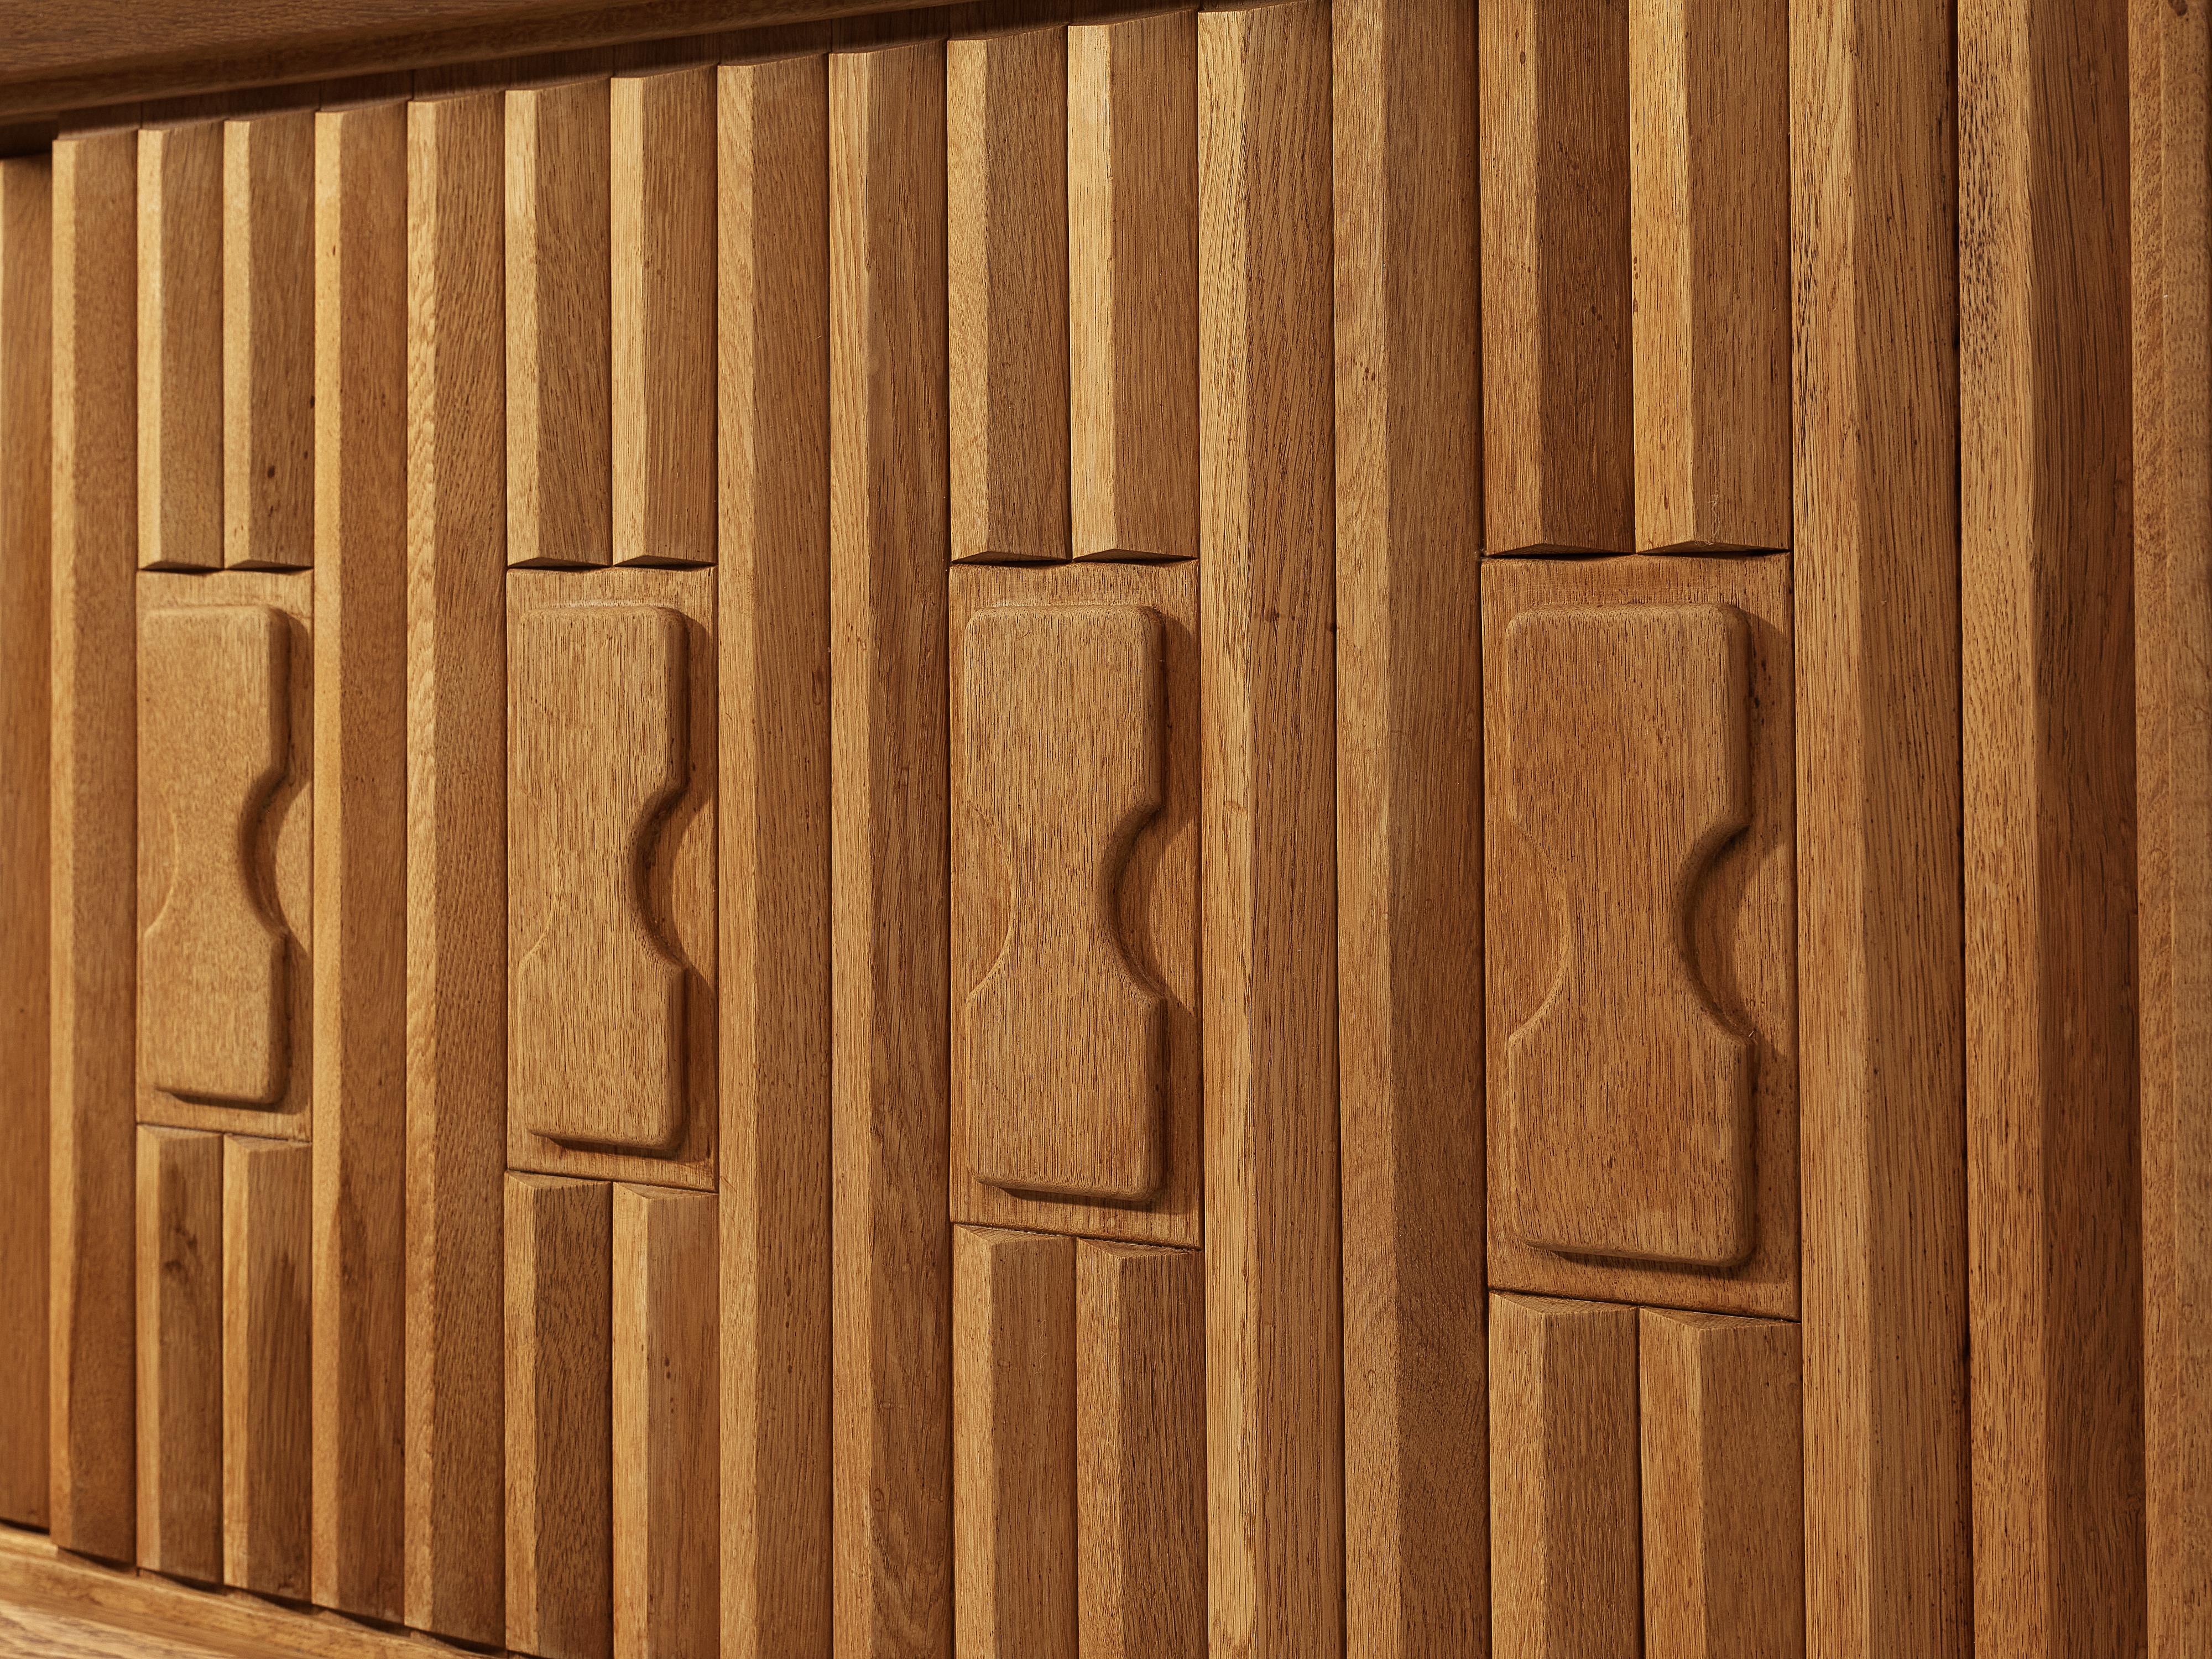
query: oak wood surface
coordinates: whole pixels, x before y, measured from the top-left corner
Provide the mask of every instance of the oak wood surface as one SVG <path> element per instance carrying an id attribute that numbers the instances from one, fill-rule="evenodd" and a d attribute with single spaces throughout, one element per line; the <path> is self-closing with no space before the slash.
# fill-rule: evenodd
<path id="1" fill-rule="evenodd" d="M 224 563 L 230 568 L 289 568 L 312 563 L 313 495 L 313 114 L 297 110 L 224 123 L 222 198 L 222 391 Z"/>
<path id="2" fill-rule="evenodd" d="M 218 121 L 142 131 L 138 139 L 138 557 L 144 568 L 216 569 L 223 562 L 223 126 Z"/>
<path id="3" fill-rule="evenodd" d="M 137 1180 L 137 1561 L 165 1574 L 211 1584 L 223 1581 L 224 1145 L 217 1133 L 149 1126 L 138 1130 Z"/>
<path id="4" fill-rule="evenodd" d="M 271 1595 L 304 1601 L 310 1590 L 312 1150 L 299 1143 L 231 1135 L 222 1140 L 222 1504 L 225 1583 Z"/>

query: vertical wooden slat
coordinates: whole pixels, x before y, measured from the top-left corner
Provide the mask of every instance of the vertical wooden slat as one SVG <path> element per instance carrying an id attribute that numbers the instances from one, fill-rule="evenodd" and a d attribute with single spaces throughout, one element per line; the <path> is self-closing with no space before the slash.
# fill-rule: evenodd
<path id="1" fill-rule="evenodd" d="M 1645 1309 L 1638 1316 L 1644 1659 L 1717 1659 L 1741 1654 L 1788 1659 L 1805 1652 L 1800 1328 L 1793 1323 Z"/>
<path id="2" fill-rule="evenodd" d="M 136 133 L 123 131 L 58 140 L 52 153 L 52 1121 L 50 1531 L 62 1547 L 118 1560 L 135 1559 L 132 1246 L 135 1068 L 136 855 L 135 632 Z"/>
<path id="3" fill-rule="evenodd" d="M 946 46 L 947 237 L 951 552 L 953 560 L 1049 561 L 1069 556 L 1069 61 L 1066 29 L 1051 27 L 951 42 Z"/>
<path id="4" fill-rule="evenodd" d="M 1639 1564 L 1638 1310 L 1630 1307 L 1495 1294 L 1490 1299 L 1492 1652 L 1501 1659 L 1632 1659 L 1642 1650 L 1643 1589 Z"/>
<path id="5" fill-rule="evenodd" d="M 698 69 L 650 76 L 616 78 L 611 88 L 612 489 L 614 557 L 623 563 L 713 563 L 715 557 L 715 95 L 712 70 Z"/>
<path id="6" fill-rule="evenodd" d="M 1560 5 L 1544 0 L 1477 0 L 1480 25 L 1482 386 L 1486 551 L 1492 553 L 1629 551 L 1634 544 L 1629 174 L 1628 0 Z"/>
<path id="7" fill-rule="evenodd" d="M 0 161 L 0 1053 L 9 1058 L 0 1075 L 0 1280 L 10 1287 L 0 1302 L 0 1398 L 16 1402 L 0 1419 L 0 1521 L 42 1527 L 48 1516 L 49 1040 L 49 604 L 52 574 L 51 549 L 51 163 L 40 157 Z"/>
<path id="8" fill-rule="evenodd" d="M 1639 550 L 1787 548 L 1790 527 L 1788 9 L 1776 0 L 1632 0 L 1629 39 L 1636 544 Z"/>
<path id="9" fill-rule="evenodd" d="M 943 50 L 925 44 L 830 58 L 830 542 L 832 833 L 833 1091 L 836 1652 L 845 1659 L 884 1654 L 942 1656 L 951 1652 L 949 1087 L 945 337 L 944 301 Z"/>
<path id="10" fill-rule="evenodd" d="M 684 1659 L 714 1650 L 719 1628 L 716 1200 L 709 1194 L 620 1184 L 613 1189 L 612 1503 L 614 1650 L 619 1659 Z"/>
<path id="11" fill-rule="evenodd" d="M 507 471 L 509 563 L 516 565 L 605 566 L 611 557 L 611 502 L 610 102 L 607 82 L 600 80 L 509 91 L 506 95 Z"/>
<path id="12" fill-rule="evenodd" d="M 1866 1659 L 1905 1653 L 1961 1659 L 1971 1639 L 1966 1341 L 1966 1233 L 1959 698 L 1957 275 L 1949 0 L 1791 0 L 1792 288 L 1796 303 L 1795 606 L 1798 769 L 1800 1068 L 1808 1650 L 1824 1659 Z"/>
<path id="13" fill-rule="evenodd" d="M 612 1189 L 602 1182 L 513 1173 L 506 1180 L 507 1366 L 506 1470 L 506 1646 L 550 1659 L 604 1659 L 612 1647 Z"/>
<path id="14" fill-rule="evenodd" d="M 502 1638 L 501 1176 L 504 1167 L 506 908 L 503 362 L 500 299 L 502 153 L 500 97 L 479 94 L 413 104 L 409 110 L 409 229 L 407 1184 L 404 1604 L 410 1626 L 492 1644 Z"/>
<path id="15" fill-rule="evenodd" d="M 1336 1035 L 1331 252 L 1328 8 L 1307 3 L 1200 15 L 1199 84 L 1204 740 L 1202 821 L 1211 1607 L 1214 1644 L 1238 1654 L 1329 1656 L 1343 1646 L 1343 1521 Z"/>
<path id="16" fill-rule="evenodd" d="M 229 567 L 284 568 L 312 563 L 313 474 L 313 112 L 298 111 L 224 123 L 222 198 L 223 562 Z"/>
<path id="17" fill-rule="evenodd" d="M 722 1187 L 722 1641 L 728 1653 L 827 1659 L 831 1637 L 830 771 L 829 492 L 827 68 L 817 56 L 720 70 L 720 398 L 721 731 Z"/>
<path id="18" fill-rule="evenodd" d="M 1067 279 L 1072 550 L 1077 558 L 1191 558 L 1198 551 L 1196 15 L 1181 11 L 1071 28 L 1067 33 Z"/>
<path id="19" fill-rule="evenodd" d="M 234 1136 L 225 1139 L 222 1159 L 222 1518 L 226 1583 L 274 1595 L 304 1600 L 309 1589 L 311 1443 L 311 1312 L 312 1147 L 297 1142 Z"/>
<path id="20" fill-rule="evenodd" d="M 141 131 L 137 140 L 138 289 L 138 560 L 143 568 L 213 569 L 223 563 L 223 127 L 218 121 Z"/>
<path id="21" fill-rule="evenodd" d="M 1468 849 L 1480 845 L 1481 762 L 1479 649 L 1480 401 L 1477 378 L 1474 13 L 1459 0 L 1338 0 L 1334 8 L 1340 1025 L 1342 1092 L 1347 1647 L 1373 1659 L 1480 1658 L 1488 1644 L 1486 1505 L 1468 1498 L 1487 1489 L 1483 1295 L 1484 1165 L 1480 879 L 1470 873 Z"/>
<path id="22" fill-rule="evenodd" d="M 137 1556 L 139 1565 L 176 1577 L 218 1584 L 223 1576 L 223 1139 L 216 1133 L 148 1127 L 138 1131 L 137 1170 Z"/>
<path id="23" fill-rule="evenodd" d="M 1977 1650 L 2021 1656 L 2142 1652 L 2146 1642 L 2140 1178 L 2136 1106 L 2133 611 L 2131 586 L 2127 69 L 2125 0 L 1970 0 L 1959 16 L 1967 1146 Z"/>

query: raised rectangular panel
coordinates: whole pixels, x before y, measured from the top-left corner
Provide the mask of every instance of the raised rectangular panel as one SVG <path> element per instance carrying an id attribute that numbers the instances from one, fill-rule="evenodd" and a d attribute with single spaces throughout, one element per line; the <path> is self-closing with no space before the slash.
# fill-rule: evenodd
<path id="1" fill-rule="evenodd" d="M 506 93 L 506 356 L 507 562 L 514 566 L 603 566 L 612 556 L 610 123 L 609 82 L 597 80 Z"/>
<path id="2" fill-rule="evenodd" d="M 302 1601 L 309 1595 L 311 1454 L 311 1273 L 312 1149 L 307 1145 L 234 1135 L 223 1140 L 222 1500 L 225 1583 L 271 1595 Z"/>
<path id="3" fill-rule="evenodd" d="M 1066 30 L 1066 264 L 1070 514 L 1073 551 L 1077 559 L 1194 558 L 1199 540 L 1196 14 L 1188 9 Z"/>
<path id="4" fill-rule="evenodd" d="M 1493 1286 L 1789 1317 L 1796 1311 L 1797 1250 L 1790 615 L 1786 560 L 1632 559 L 1571 564 L 1496 561 L 1485 568 L 1486 793 L 1490 1282 Z"/>
<path id="5" fill-rule="evenodd" d="M 313 486 L 313 111 L 298 111 L 224 123 L 222 246 L 224 562 L 229 567 L 283 568 L 312 564 Z"/>
<path id="6" fill-rule="evenodd" d="M 223 1139 L 216 1133 L 148 1126 L 138 1129 L 137 1159 L 137 1563 L 157 1571 L 214 1584 L 223 1577 Z"/>
<path id="7" fill-rule="evenodd" d="M 1494 1294 L 1490 1298 L 1490 1371 L 1492 1653 L 1493 1659 L 1635 1659 L 1643 1651 L 1643 1581 L 1639 1568 L 1638 1313 L 1635 1308 Z"/>
<path id="8" fill-rule="evenodd" d="M 952 573 L 951 641 L 953 720 L 954 1216 L 964 1221 L 1196 1246 L 1203 1185 L 1198 1067 L 1197 577 L 1194 568 L 1095 563 L 1026 570 L 967 566 Z"/>
<path id="9" fill-rule="evenodd" d="M 1069 220 L 1067 31 L 1053 27 L 949 42 L 946 50 L 948 361 L 952 559 L 1038 562 L 1066 558 L 1069 532 Z"/>
<path id="10" fill-rule="evenodd" d="M 223 563 L 223 125 L 218 121 L 143 131 L 137 137 L 138 215 L 138 561 L 143 568 L 213 569 Z"/>

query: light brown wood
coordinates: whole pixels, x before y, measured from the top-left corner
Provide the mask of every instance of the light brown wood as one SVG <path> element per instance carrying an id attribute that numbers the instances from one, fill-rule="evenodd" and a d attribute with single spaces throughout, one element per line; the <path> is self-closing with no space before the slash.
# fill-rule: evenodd
<path id="1" fill-rule="evenodd" d="M 1788 8 L 1771 0 L 1631 0 L 1629 35 L 1630 169 L 1636 545 L 1639 550 L 1788 548 L 1791 517 Z"/>
<path id="2" fill-rule="evenodd" d="M 1638 1312 L 1634 1308 L 1497 1294 L 1489 1298 L 1492 1585 L 1492 1651 L 1502 1659 L 1582 1659 L 1642 1653 L 1643 1589 L 1639 1562 Z"/>
<path id="3" fill-rule="evenodd" d="M 702 68 L 647 76 L 617 77 L 611 85 L 612 421 L 614 556 L 618 563 L 714 563 L 715 557 L 716 105 L 713 70 Z"/>
<path id="4" fill-rule="evenodd" d="M 137 1133 L 137 1559 L 141 1565 L 174 1577 L 215 1583 L 223 1580 L 223 1439 L 224 1209 L 222 1136 L 204 1132 L 146 1127 Z"/>
<path id="5" fill-rule="evenodd" d="M 612 1648 L 612 1200 L 608 1184 L 534 1175 L 509 1175 L 506 1180 L 506 1646 L 547 1659 L 605 1659 Z"/>
<path id="6" fill-rule="evenodd" d="M 506 96 L 507 453 L 508 560 L 512 565 L 604 566 L 611 558 L 611 120 L 608 82 L 594 80 L 511 91 Z"/>
<path id="7" fill-rule="evenodd" d="M 621 1184 L 613 1192 L 613 1646 L 619 1659 L 684 1659 L 713 1650 L 718 1633 L 719 1449 L 716 1204 L 712 1195 Z"/>
<path id="8" fill-rule="evenodd" d="M 136 894 L 135 647 L 136 134 L 118 132 L 58 141 L 52 152 L 52 656 L 51 1058 L 52 1065 L 49 1528 L 60 1546 L 116 1560 L 136 1559 L 132 1204 L 135 1143 L 131 1116 L 117 1105 L 134 1094 Z"/>
<path id="9" fill-rule="evenodd" d="M 408 120 L 408 653 L 407 1245 L 404 1605 L 409 1625 L 489 1644 L 502 1639 L 501 1256 L 506 1044 L 504 453 L 501 321 L 498 294 L 485 278 L 500 269 L 503 154 L 500 98 L 481 94 L 410 105 Z"/>
<path id="10" fill-rule="evenodd" d="M 1961 455 L 1966 1133 L 1976 1650 L 2021 1658 L 2145 1649 L 2144 1425 L 2135 912 L 2127 885 L 2136 866 L 2129 301 L 2127 8 L 2123 1 L 1972 0 L 1959 15 Z"/>
<path id="11" fill-rule="evenodd" d="M 1329 10 L 1316 0 L 1200 16 L 1199 77 L 1203 649 L 1204 1081 L 1207 1210 L 1209 1590 L 1213 1645 L 1256 1659 L 1294 1653 L 1324 1659 L 1342 1650 L 1343 1536 L 1336 1029 Z"/>
<path id="12" fill-rule="evenodd" d="M 953 1211 L 957 1220 L 1195 1247 L 1200 1243 L 1204 1173 L 1199 1063 L 1199 573 L 1189 564 L 1150 568 L 1101 561 L 1042 568 L 975 566 L 954 572 L 951 583 L 953 844 Z M 1039 721 L 1036 687 L 992 689 L 970 681 L 967 642 L 1005 617 L 1135 614 L 1154 619 L 1161 651 L 1157 734 L 1143 752 L 1157 762 L 1156 805 L 1142 823 L 1102 826 L 1103 844 L 1058 876 L 1061 896 L 1029 894 L 1055 860 L 1081 850 L 1054 807 L 1024 828 L 982 800 L 983 753 L 1027 723 L 1029 750 L 1054 767 L 1087 716 L 1092 689 Z M 1139 1031 L 1141 1099 L 1097 1085 L 1090 1062 L 1073 1059 L 1089 1039 L 1049 992 L 1063 975 L 1033 952 L 1028 968 L 1012 959 L 1016 902 L 1052 914 L 1080 898 L 1091 909 L 1077 921 L 1092 931 L 1065 975 L 1103 974 L 1112 998 L 1129 986 L 1154 1028 Z M 1143 1193 L 1122 1200 L 1079 1183 L 1109 1179 L 1095 1132 L 1118 1112 L 1127 1125 L 1121 1144 L 1146 1169 Z M 1095 738 L 1110 748 L 1139 734 L 1135 708 L 1123 705 L 1097 724 Z M 1007 837 L 1042 826 L 1047 836 L 1016 866 L 1006 861 Z M 1036 1161 L 1042 1177 L 989 1179 L 994 1161 Z M 1079 1179 L 1044 1167 L 1063 1155 L 1089 1160 Z M 1039 779 L 1075 787 L 1091 773 L 1087 763 Z M 1006 1083 L 1033 1068 L 1063 1073 L 1055 1082 Z M 1044 994 L 1026 1013 L 1006 1004 L 1008 992 Z M 1121 1012 L 1094 1000 L 1092 1018 Z M 1026 938 L 1040 941 L 1034 915 Z"/>
<path id="13" fill-rule="evenodd" d="M 1199 541 L 1197 329 L 1196 18 L 1189 10 L 1072 27 L 1066 32 L 1066 246 L 1072 550 L 1079 560 L 1195 557 Z"/>
<path id="14" fill-rule="evenodd" d="M 228 567 L 286 568 L 312 563 L 313 522 L 313 113 L 296 111 L 224 123 L 222 202 L 223 319 L 223 483 L 224 562 Z"/>
<path id="15" fill-rule="evenodd" d="M 223 563 L 223 126 L 219 121 L 142 131 L 137 142 L 138 315 L 138 558 L 143 568 L 215 569 Z"/>
<path id="16" fill-rule="evenodd" d="M 1800 1328 L 1793 1324 L 1646 1308 L 1638 1316 L 1644 1655 L 1650 1659 L 1694 1659 L 1753 1654 L 1783 1659 L 1805 1653 Z"/>
<path id="17" fill-rule="evenodd" d="M 1073 1543 L 1079 1589 L 1079 1650 L 1085 1659 L 1199 1659 L 1206 1650 L 1205 1469 L 1204 1263 L 1196 1252 L 1080 1240 L 1074 1244 L 1073 1366 L 1076 1504 Z"/>
<path id="18" fill-rule="evenodd" d="M 313 1156 L 308 1146 L 230 1135 L 222 1149 L 222 1515 L 225 1582 L 265 1594 L 300 1601 L 309 1594 L 311 1530 L 311 1258 Z"/>
<path id="19" fill-rule="evenodd" d="M 0 1521 L 43 1527 L 48 1516 L 49 1088 L 49 833 L 52 416 L 51 163 L 37 158 L 0 162 L 0 777 L 9 781 L 0 793 L 0 1051 L 11 1058 L 0 1077 L 0 1281 L 9 1288 L 0 1302 L 0 1398 L 16 1402 L 0 1419 Z"/>
<path id="20" fill-rule="evenodd" d="M 958 1659 L 1073 1659 L 1077 1650 L 1077 1481 L 1075 1242 L 1064 1237 L 963 1227 L 955 1229 L 953 1258 L 953 1525 L 956 1556 L 954 1626 Z"/>
<path id="21" fill-rule="evenodd" d="M 1790 617 L 1788 561 L 1638 558 L 1572 562 L 1492 561 L 1484 569 L 1486 980 L 1490 1066 L 1490 1284 L 1506 1288 L 1790 1317 L 1798 1305 Z"/>
<path id="22" fill-rule="evenodd" d="M 827 69 L 819 57 L 725 68 L 719 72 L 720 563 L 717 580 L 720 666 L 721 1041 L 720 1207 L 722 1522 L 720 1609 L 725 1653 L 827 1659 L 831 1641 L 830 758 L 829 714 Z"/>
<path id="23" fill-rule="evenodd" d="M 1632 294 L 1630 207 L 1629 0 L 1562 6 L 1542 0 L 1480 0 L 1481 290 L 1485 549 L 1490 554 L 1630 550 L 1634 542 L 1634 444 L 1632 431 Z"/>
<path id="24" fill-rule="evenodd" d="M 945 260 L 943 52 L 927 44 L 835 56 L 830 61 L 831 787 L 833 1042 L 834 1307 L 836 1653 L 842 1659 L 891 1652 L 941 1659 L 951 1651 L 950 1228 L 947 1215 L 949 1079 L 947 868 L 946 459 L 945 294 L 933 276 Z"/>
<path id="25" fill-rule="evenodd" d="M 951 41 L 945 48 L 951 555 L 953 560 L 1051 561 L 1069 552 L 1070 185 L 1068 124 L 1070 80 L 1066 30 L 1054 27 Z"/>
<path id="26" fill-rule="evenodd" d="M 1793 294 L 1796 299 L 1795 637 L 1800 728 L 1797 780 L 1808 1648 L 1824 1659 L 1964 1658 L 1970 1647 L 1960 837 L 1959 660 L 1955 185 L 1950 48 L 1956 9 L 1946 0 L 1799 0 L 1791 7 Z"/>

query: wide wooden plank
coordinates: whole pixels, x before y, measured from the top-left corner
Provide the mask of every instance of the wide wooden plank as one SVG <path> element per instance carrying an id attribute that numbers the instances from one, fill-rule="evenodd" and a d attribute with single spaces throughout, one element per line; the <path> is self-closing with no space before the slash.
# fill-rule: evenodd
<path id="1" fill-rule="evenodd" d="M 288 568 L 312 563 L 313 524 L 313 113 L 308 110 L 224 123 L 222 199 L 223 477 L 224 564 L 230 567 Z"/>
<path id="2" fill-rule="evenodd" d="M 1462 0 L 1337 0 L 1332 9 L 1335 260 L 1338 925 L 1344 1285 L 1347 1647 L 1376 1659 L 1480 1659 L 1488 1644 L 1488 1546 L 1485 1492 L 1484 1184 L 1466 1174 L 1483 1167 L 1480 883 L 1468 879 L 1464 849 L 1481 822 L 1481 723 L 1463 717 L 1480 704 L 1480 392 L 1470 369 L 1477 348 L 1475 12 Z"/>
<path id="3" fill-rule="evenodd" d="M 275 1596 L 305 1600 L 309 1591 L 311 1458 L 311 1265 L 313 1155 L 309 1146 L 232 1135 L 224 1139 L 222 1158 L 222 1514 L 225 1582 Z"/>
<path id="4" fill-rule="evenodd" d="M 137 1559 L 141 1566 L 213 1585 L 223 1578 L 224 1146 L 218 1133 L 149 1127 L 138 1131 L 137 1164 Z"/>
<path id="5" fill-rule="evenodd" d="M 408 120 L 408 448 L 407 1246 L 404 1604 L 408 1624 L 488 1644 L 502 1638 L 501 1174 L 504 1165 L 506 915 L 503 350 L 498 286 L 503 151 L 499 96 L 480 94 L 410 105 Z"/>
<path id="6" fill-rule="evenodd" d="M 223 562 L 223 126 L 219 121 L 143 130 L 138 137 L 138 559 L 144 568 L 213 569 Z"/>
<path id="7" fill-rule="evenodd" d="M 1261 1659 L 1293 1653 L 1324 1659 L 1343 1646 L 1343 1536 L 1336 1024 L 1329 9 L 1314 0 L 1257 9 L 1202 14 L 1199 27 L 1203 682 L 1203 1042 L 1206 1133 L 1210 1601 L 1214 1644 Z"/>
<path id="8" fill-rule="evenodd" d="M 951 1652 L 949 1096 L 945 598 L 947 550 L 945 297 L 933 276 L 945 260 L 943 51 L 926 44 L 830 59 L 831 791 L 832 888 L 834 1269 L 836 1642 L 841 1659 L 888 1653 L 939 1656 Z"/>
<path id="9" fill-rule="evenodd" d="M 63 1547 L 119 1561 L 135 1559 L 132 1271 L 134 1129 L 120 1103 L 134 1094 L 136 868 L 135 640 L 136 135 L 125 131 L 60 140 L 52 149 L 52 981 L 51 1533 Z"/>

